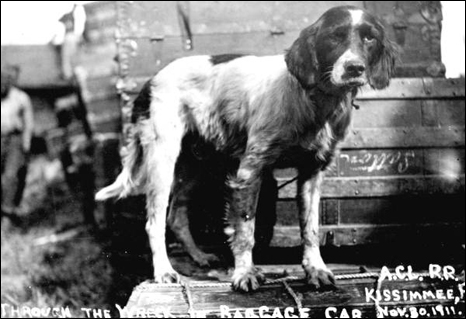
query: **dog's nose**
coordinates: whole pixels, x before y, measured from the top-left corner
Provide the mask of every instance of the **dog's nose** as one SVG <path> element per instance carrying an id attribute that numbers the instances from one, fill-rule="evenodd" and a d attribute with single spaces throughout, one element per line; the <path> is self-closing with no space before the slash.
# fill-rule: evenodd
<path id="1" fill-rule="evenodd" d="M 353 77 L 358 77 L 362 75 L 365 70 L 365 66 L 362 62 L 358 61 L 350 61 L 346 63 L 345 64 L 345 70 L 348 76 Z"/>

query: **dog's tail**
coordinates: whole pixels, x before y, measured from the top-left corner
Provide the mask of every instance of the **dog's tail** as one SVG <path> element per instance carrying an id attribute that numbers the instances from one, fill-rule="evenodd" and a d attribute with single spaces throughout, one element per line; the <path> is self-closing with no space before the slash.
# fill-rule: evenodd
<path id="1" fill-rule="evenodd" d="M 104 201 L 108 199 L 116 197 L 118 198 L 122 198 L 140 193 L 140 191 L 142 180 L 140 172 L 142 167 L 143 150 L 138 136 L 133 136 L 125 149 L 125 153 L 123 156 L 123 167 L 122 171 L 117 178 L 114 183 L 100 190 L 95 196 L 96 201 Z"/>

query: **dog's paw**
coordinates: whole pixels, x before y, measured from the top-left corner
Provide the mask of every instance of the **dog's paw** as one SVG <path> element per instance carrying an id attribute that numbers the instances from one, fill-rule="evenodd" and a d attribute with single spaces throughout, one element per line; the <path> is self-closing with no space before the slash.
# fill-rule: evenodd
<path id="1" fill-rule="evenodd" d="M 176 271 L 172 270 L 168 271 L 162 272 L 155 272 L 154 275 L 154 282 L 156 283 L 163 284 L 180 283 L 181 281 L 181 276 Z"/>
<path id="2" fill-rule="evenodd" d="M 196 263 L 198 265 L 202 267 L 210 267 L 216 265 L 220 263 L 220 259 L 214 254 L 210 254 L 201 252 L 191 256 Z"/>
<path id="3" fill-rule="evenodd" d="M 239 291 L 247 292 L 257 290 L 260 286 L 265 280 L 265 276 L 262 273 L 260 269 L 253 267 L 249 269 L 236 269 L 234 273 L 232 278 L 233 284 L 233 289 Z"/>
<path id="4" fill-rule="evenodd" d="M 326 267 L 305 267 L 306 277 L 306 283 L 314 289 L 320 289 L 327 290 L 335 288 L 335 278 L 332 272 Z"/>

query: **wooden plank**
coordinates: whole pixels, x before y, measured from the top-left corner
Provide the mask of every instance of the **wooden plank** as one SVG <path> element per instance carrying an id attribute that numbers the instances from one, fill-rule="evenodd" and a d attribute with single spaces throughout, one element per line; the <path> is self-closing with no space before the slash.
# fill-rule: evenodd
<path id="1" fill-rule="evenodd" d="M 166 37 L 163 41 L 153 42 L 143 39 L 132 40 L 136 49 L 129 61 L 129 75 L 134 78 L 143 78 L 141 81 L 153 75 L 169 63 L 178 58 L 195 55 L 212 55 L 230 53 L 269 55 L 277 54 L 273 37 L 267 32 L 250 32 L 248 33 L 215 34 L 199 35 L 194 38 L 194 46 L 192 51 L 184 51 L 182 37 Z M 142 86 L 138 85 L 133 89 L 137 92 Z"/>
<path id="2" fill-rule="evenodd" d="M 455 195 L 419 196 L 410 196 L 410 195 L 394 197 L 345 199 L 324 199 L 321 201 L 320 216 L 320 225 L 369 224 L 376 226 L 378 225 L 403 224 L 413 224 L 417 223 L 422 224 L 452 222 L 460 222 L 464 223 L 465 217 L 463 213 L 465 208 L 465 200 L 464 195 L 459 194 Z M 293 200 L 277 200 L 277 221 L 276 225 L 283 226 L 295 226 L 299 224 L 297 201 Z M 445 207 L 450 207 L 450 209 L 445 210 Z"/>
<path id="3" fill-rule="evenodd" d="M 120 103 L 117 95 L 112 96 L 106 99 L 98 100 L 91 101 L 87 103 L 87 109 L 90 116 L 105 116 L 107 115 L 116 116 L 121 114 Z"/>
<path id="4" fill-rule="evenodd" d="M 114 114 L 109 114 L 107 115 L 93 116 L 89 116 L 89 120 L 94 133 L 115 133 L 121 131 L 121 116 Z M 120 159 L 115 159 L 118 160 Z"/>
<path id="5" fill-rule="evenodd" d="M 59 88 L 71 86 L 70 82 L 63 80 L 60 75 L 59 54 L 52 45 L 9 45 L 1 47 L 1 59 L 2 67 L 6 64 L 16 64 L 21 67 L 21 71 L 19 79 L 19 86 L 23 88 L 30 89 Z M 87 80 L 91 81 L 95 84 L 101 82 L 102 84 L 113 83 L 108 80 L 115 76 L 115 65 L 113 59 L 116 53 L 114 44 L 107 43 L 102 45 L 91 45 L 80 51 L 76 58 L 77 62 L 86 72 Z M 42 63 L 33 63 L 39 59 Z"/>
<path id="6" fill-rule="evenodd" d="M 424 158 L 422 150 L 397 150 L 390 149 L 386 150 L 358 150 L 342 152 L 337 159 L 339 166 L 339 176 L 345 176 L 349 177 L 360 176 L 369 176 L 373 177 L 382 176 L 411 175 L 419 175 L 423 174 Z"/>
<path id="7" fill-rule="evenodd" d="M 363 1 L 318 1 L 313 3 L 300 1 L 226 1 L 219 2 L 204 1 L 190 2 L 188 13 L 191 30 L 194 35 L 217 34 L 246 33 L 257 31 L 269 32 L 279 29 L 283 31 L 299 30 L 313 23 L 328 9 L 334 6 L 351 4 L 362 7 Z M 120 32 L 119 37 L 124 38 L 149 38 L 155 35 L 167 37 L 180 36 L 181 32 L 178 22 L 176 3 L 172 2 L 158 2 L 136 1 L 129 3 L 118 3 L 119 13 Z"/>
<path id="8" fill-rule="evenodd" d="M 425 164 L 424 166 L 426 175 L 440 175 L 453 177 L 459 175 L 465 175 L 465 149 L 429 149 L 424 151 L 425 153 Z"/>
<path id="9" fill-rule="evenodd" d="M 400 66 L 396 71 L 397 76 L 428 77 L 444 77 L 445 69 L 441 61 L 440 39 L 442 18 L 441 6 L 439 1 L 429 2 L 403 1 L 405 2 L 385 1 L 380 3 L 374 2 L 365 2 L 368 10 L 378 16 L 384 25 L 390 39 L 396 42 L 400 48 Z"/>
<path id="10" fill-rule="evenodd" d="M 442 66 L 434 61 L 413 60 L 409 63 L 397 64 L 394 74 L 394 77 L 399 78 L 412 78 L 433 77 L 444 78 L 444 72 L 441 68 L 435 69 L 431 67 L 434 65 Z M 431 71 L 434 70 L 434 72 Z"/>
<path id="11" fill-rule="evenodd" d="M 424 126 L 465 126 L 465 99 L 452 99 L 450 100 L 428 100 L 422 101 L 422 122 Z"/>
<path id="12" fill-rule="evenodd" d="M 371 128 L 394 127 L 415 127 L 422 126 L 422 102 L 419 100 L 408 100 L 361 100 L 357 102 L 359 109 L 353 111 L 352 127 L 357 128 Z"/>
<path id="13" fill-rule="evenodd" d="M 372 177 L 354 179 L 348 178 L 335 178 L 325 180 L 322 189 L 322 197 L 326 198 L 343 197 L 369 197 L 392 196 L 402 195 L 447 194 L 456 194 L 464 190 L 464 175 L 458 176 L 454 179 L 444 176 L 420 177 L 405 177 L 395 178 L 391 177 L 383 178 L 370 178 Z"/>
<path id="14" fill-rule="evenodd" d="M 84 97 L 87 102 L 98 102 L 108 100 L 113 100 L 117 99 L 116 79 L 114 76 L 105 76 L 107 77 L 92 78 L 88 78 L 85 83 L 86 89 L 84 92 Z"/>
<path id="15" fill-rule="evenodd" d="M 430 148 L 428 149 L 370 149 L 352 150 L 344 149 L 340 151 L 332 165 L 333 169 L 331 174 L 326 173 L 326 178 L 335 177 L 354 177 L 358 176 L 365 177 L 397 176 L 402 175 L 440 175 L 449 176 L 453 174 L 460 175 L 464 175 L 465 171 L 465 153 L 464 149 L 452 148 Z M 283 183 L 296 177 L 298 174 L 297 170 L 292 168 L 274 170 L 274 177 Z"/>
<path id="16" fill-rule="evenodd" d="M 276 224 L 283 226 L 294 226 L 299 224 L 298 209 L 297 201 L 293 199 L 294 200 L 288 200 L 279 199 L 276 203 L 276 211 L 277 219 Z M 334 225 L 339 223 L 340 200 L 332 199 L 322 199 L 320 205 L 320 225 Z M 267 214 L 267 218 L 270 218 L 270 214 L 268 212 L 264 211 L 257 214 L 262 213 Z M 263 225 L 256 225 L 256 227 L 260 227 Z"/>
<path id="17" fill-rule="evenodd" d="M 51 45 L 30 45 L 26 46 L 20 45 L 1 46 L 1 59 L 2 69 L 4 64 L 20 65 L 21 71 L 18 81 L 18 85 L 23 88 L 52 87 L 61 87 L 68 86 L 70 84 L 60 78 L 59 67 L 58 54 Z M 31 61 L 41 61 L 41 63 L 31 63 Z"/>
<path id="18" fill-rule="evenodd" d="M 447 97 L 452 97 L 465 98 L 465 78 L 457 79 L 452 79 L 430 78 L 423 78 L 424 85 L 426 94 L 432 98 Z"/>
<path id="19" fill-rule="evenodd" d="M 96 175 L 96 188 L 99 189 L 108 185 L 113 182 L 115 176 L 119 173 L 119 169 L 121 165 L 119 160 L 120 156 L 119 154 L 120 138 L 120 134 L 110 134 L 94 134 L 95 144 L 96 145 L 94 159 L 94 167 Z M 111 220 L 106 220 L 108 227 L 110 227 Z"/>
<path id="20" fill-rule="evenodd" d="M 365 86 L 357 97 L 359 99 L 412 99 L 417 98 L 421 99 L 444 98 L 456 98 L 465 96 L 465 79 L 442 79 L 420 78 L 396 78 L 391 80 L 390 86 L 383 90 L 377 91 Z M 435 85 L 442 89 L 433 88 Z"/>
<path id="21" fill-rule="evenodd" d="M 257 31 L 270 32 L 272 19 L 273 2 L 252 1 L 248 2 L 244 1 L 224 2 L 197 1 L 190 3 L 188 11 L 190 27 L 194 36 L 210 34 L 220 34 L 245 33 Z M 120 17 L 120 38 L 153 38 L 154 36 L 165 37 L 178 37 L 183 35 L 179 25 L 176 3 L 168 1 L 162 2 L 137 1 L 130 3 L 118 3 Z M 246 6 L 249 10 L 243 10 Z"/>
<path id="22" fill-rule="evenodd" d="M 426 25 L 423 23 L 414 25 L 408 28 L 406 34 L 406 43 L 409 44 L 404 46 L 400 53 L 400 60 L 402 61 L 400 69 L 404 69 L 404 65 L 408 65 L 414 68 L 422 69 L 424 77 L 440 76 L 440 74 L 435 74 L 429 73 L 427 69 L 432 63 L 436 59 L 429 50 L 429 46 L 423 38 L 423 33 L 422 28 Z M 396 37 L 392 25 L 388 30 L 389 38 L 395 41 Z M 440 44 L 438 44 L 438 49 L 440 49 Z"/>
<path id="23" fill-rule="evenodd" d="M 291 46 L 294 42 L 299 36 L 300 32 L 300 30 L 290 30 L 283 33 L 275 34 L 272 35 L 275 44 L 276 50 L 276 54 L 284 54 Z M 277 31 L 275 32 L 282 32 L 281 28 L 277 26 Z"/>
<path id="24" fill-rule="evenodd" d="M 299 224 L 298 209 L 297 200 L 283 200 L 281 199 L 276 201 L 276 211 L 277 219 L 276 224 L 283 226 L 294 226 Z M 320 225 L 334 225 L 339 223 L 340 200 L 332 199 L 322 199 L 320 205 Z M 267 218 L 270 218 L 270 213 L 266 211 L 262 211 L 257 213 L 267 214 Z M 263 225 L 256 225 L 256 227 L 260 227 Z"/>
<path id="25" fill-rule="evenodd" d="M 299 31 L 317 21 L 319 17 L 329 9 L 336 6 L 350 5 L 362 8 L 364 7 L 364 1 L 315 1 L 311 2 L 303 1 L 271 1 L 269 6 L 273 7 L 273 16 L 272 20 L 273 26 L 276 29 L 287 33 L 291 31 Z"/>
<path id="26" fill-rule="evenodd" d="M 444 176 L 414 177 L 407 176 L 401 177 L 381 177 L 335 178 L 329 178 L 324 180 L 321 193 L 323 198 L 374 197 L 408 195 L 439 194 L 456 194 L 464 190 L 465 184 L 464 175 L 454 177 Z M 279 198 L 286 199 L 291 199 L 296 197 L 296 183 L 292 183 L 287 185 L 279 190 Z"/>
<path id="27" fill-rule="evenodd" d="M 91 79 L 111 77 L 116 77 L 116 69 L 115 58 L 117 53 L 115 43 L 113 42 L 102 43 L 88 44 L 82 48 L 76 58 L 77 59 L 76 63 L 86 71 L 87 79 Z"/>
<path id="28" fill-rule="evenodd" d="M 329 199 L 328 199 L 321 200 L 320 221 L 320 225 L 335 225 L 340 223 L 340 201 L 338 200 Z M 276 214 L 280 214 L 279 210 Z"/>
<path id="29" fill-rule="evenodd" d="M 464 126 L 465 110 L 465 103 L 464 99 L 435 100 L 361 100 L 356 103 L 361 107 L 353 112 L 352 128 L 386 128 L 390 127 L 449 126 Z M 162 59 L 157 62 L 155 55 L 138 56 L 138 65 L 134 67 L 140 71 L 135 70 L 134 73 L 148 73 L 147 76 L 134 76 L 129 87 L 131 92 L 137 92 L 152 74 L 162 67 Z"/>
<path id="30" fill-rule="evenodd" d="M 171 1 L 117 1 L 118 30 L 117 39 L 128 38 L 148 38 L 160 36 L 167 34 L 179 35 L 180 33 L 176 8 L 176 3 Z"/>
<path id="31" fill-rule="evenodd" d="M 191 3 L 192 30 L 195 35 L 221 33 L 219 34 L 242 33 L 248 33 L 256 31 L 270 32 L 271 29 L 272 15 L 274 7 L 274 2 L 270 1 L 220 1 L 216 2 L 208 1 L 196 1 Z"/>
<path id="32" fill-rule="evenodd" d="M 368 86 L 363 87 L 360 91 L 356 98 L 361 100 L 368 99 L 397 99 L 418 98 L 422 98 L 426 96 L 422 79 L 418 78 L 402 78 L 398 79 L 391 79 L 389 87 L 383 90 L 374 90 Z"/>
<path id="33" fill-rule="evenodd" d="M 404 147 L 408 148 L 463 147 L 465 146 L 465 126 L 449 126 L 447 127 L 426 127 L 382 128 L 367 128 L 353 129 L 347 136 L 340 147 L 348 149 L 371 148 L 397 148 Z"/>
<path id="34" fill-rule="evenodd" d="M 464 90 L 465 83 L 464 79 L 436 79 L 437 84 L 445 88 L 445 92 L 443 91 L 435 92 L 429 95 L 425 94 L 423 78 L 393 78 L 391 82 L 390 86 L 383 90 L 374 90 L 367 86 L 363 87 L 357 95 L 357 104 L 372 106 L 377 103 L 370 104 L 367 100 L 391 100 L 388 105 L 402 105 L 402 103 L 407 103 L 411 106 L 417 106 L 417 103 L 407 102 L 401 102 L 397 103 L 392 100 L 433 99 L 439 99 L 443 98 L 464 101 L 459 98 L 465 97 Z M 243 50 L 239 50 L 236 44 L 230 47 L 220 44 L 218 44 L 225 49 L 210 52 L 211 47 L 206 42 L 204 54 L 237 53 L 245 53 L 261 55 L 272 54 L 282 54 L 284 49 L 296 38 L 285 40 L 286 44 L 280 44 L 281 37 L 274 37 L 267 34 L 258 32 L 264 37 L 275 43 L 275 49 L 274 53 L 270 53 L 271 44 L 267 41 L 268 49 L 258 48 L 263 51 L 250 50 L 258 45 L 246 46 Z M 149 76 L 153 75 L 155 71 L 151 71 L 143 74 L 134 74 L 133 79 L 137 85 L 130 91 L 137 94 Z M 224 35 L 208 35 L 204 39 L 214 39 L 222 43 Z M 175 45 L 181 46 L 181 38 L 174 38 L 170 42 L 174 39 L 178 39 Z M 162 46 L 165 41 L 169 41 L 170 37 L 165 40 L 158 43 Z M 191 55 L 191 52 L 186 52 L 181 56 Z M 145 50 L 139 49 L 140 53 Z M 152 51 L 156 58 L 157 54 Z M 164 66 L 160 62 L 160 67 Z M 454 96 L 452 92 L 457 92 Z M 136 40 L 139 41 L 148 41 L 146 40 Z M 145 67 L 151 67 L 149 64 Z"/>
<path id="35" fill-rule="evenodd" d="M 465 218 L 464 213 L 464 202 L 465 198 L 464 195 L 427 196 L 406 196 L 387 198 L 374 198 L 368 199 L 364 198 L 339 200 L 339 221 L 341 225 L 346 224 L 371 224 L 375 226 L 379 225 L 398 224 L 429 224 L 447 222 L 464 222 Z"/>
<path id="36" fill-rule="evenodd" d="M 115 36 L 115 29 L 117 17 L 116 12 L 116 7 L 117 1 L 95 1 L 84 5 L 87 17 L 86 24 L 86 40 L 93 44 L 98 43 L 103 43 L 105 42 L 114 44 Z"/>
<path id="37" fill-rule="evenodd" d="M 293 199 L 294 200 L 279 200 L 276 202 L 277 218 L 277 225 L 290 226 L 297 225 L 298 219 L 298 210 L 297 201 Z"/>
<path id="38" fill-rule="evenodd" d="M 419 244 L 423 245 L 445 243 L 458 243 L 464 241 L 465 232 L 463 223 L 457 223 L 446 223 L 424 224 L 416 223 L 410 224 L 372 225 L 374 224 L 366 225 L 357 224 L 351 225 L 340 225 L 334 226 L 326 225 L 320 226 L 320 245 L 325 247 L 326 244 L 340 246 L 365 244 L 363 245 L 380 244 L 387 244 L 402 245 L 408 242 L 413 245 Z M 273 239 L 270 246 L 277 247 L 295 247 L 301 245 L 301 239 L 299 226 L 275 226 Z M 333 241 L 327 242 L 329 232 Z M 439 234 L 443 235 L 439 239 Z"/>

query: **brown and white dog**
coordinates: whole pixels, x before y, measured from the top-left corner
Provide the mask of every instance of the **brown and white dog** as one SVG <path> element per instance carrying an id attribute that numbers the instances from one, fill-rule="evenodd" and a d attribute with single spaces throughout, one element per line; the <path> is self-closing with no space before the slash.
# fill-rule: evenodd
<path id="1" fill-rule="evenodd" d="M 176 281 L 180 278 L 169 263 L 165 246 L 166 215 L 170 194 L 190 181 L 180 180 L 177 171 L 190 169 L 183 166 L 182 154 L 185 136 L 193 135 L 209 144 L 237 164 L 228 182 L 232 192 L 229 205 L 229 218 L 234 231 L 230 242 L 235 262 L 233 288 L 245 291 L 257 289 L 264 278 L 252 261 L 252 251 L 254 246 L 255 212 L 263 174 L 276 167 L 296 167 L 299 173 L 298 184 L 298 198 L 301 230 L 304 249 L 302 264 L 309 284 L 318 287 L 334 285 L 334 277 L 322 259 L 319 248 L 318 210 L 323 172 L 332 161 L 339 141 L 344 138 L 351 119 L 352 102 L 359 88 L 367 83 L 375 89 L 382 89 L 386 87 L 392 74 L 396 57 L 395 47 L 388 39 L 383 27 L 373 16 L 355 7 L 345 6 L 330 9 L 314 24 L 304 29 L 285 55 L 259 57 L 234 55 L 210 56 L 195 56 L 178 59 L 167 66 L 148 82 L 135 102 L 133 110 L 133 134 L 123 161 L 123 171 L 112 185 L 99 192 L 96 196 L 99 201 L 116 196 L 123 197 L 143 190 L 147 196 L 148 219 L 146 228 L 152 250 L 155 281 L 161 283 Z M 185 233 L 185 244 L 193 241 L 189 233 Z"/>

